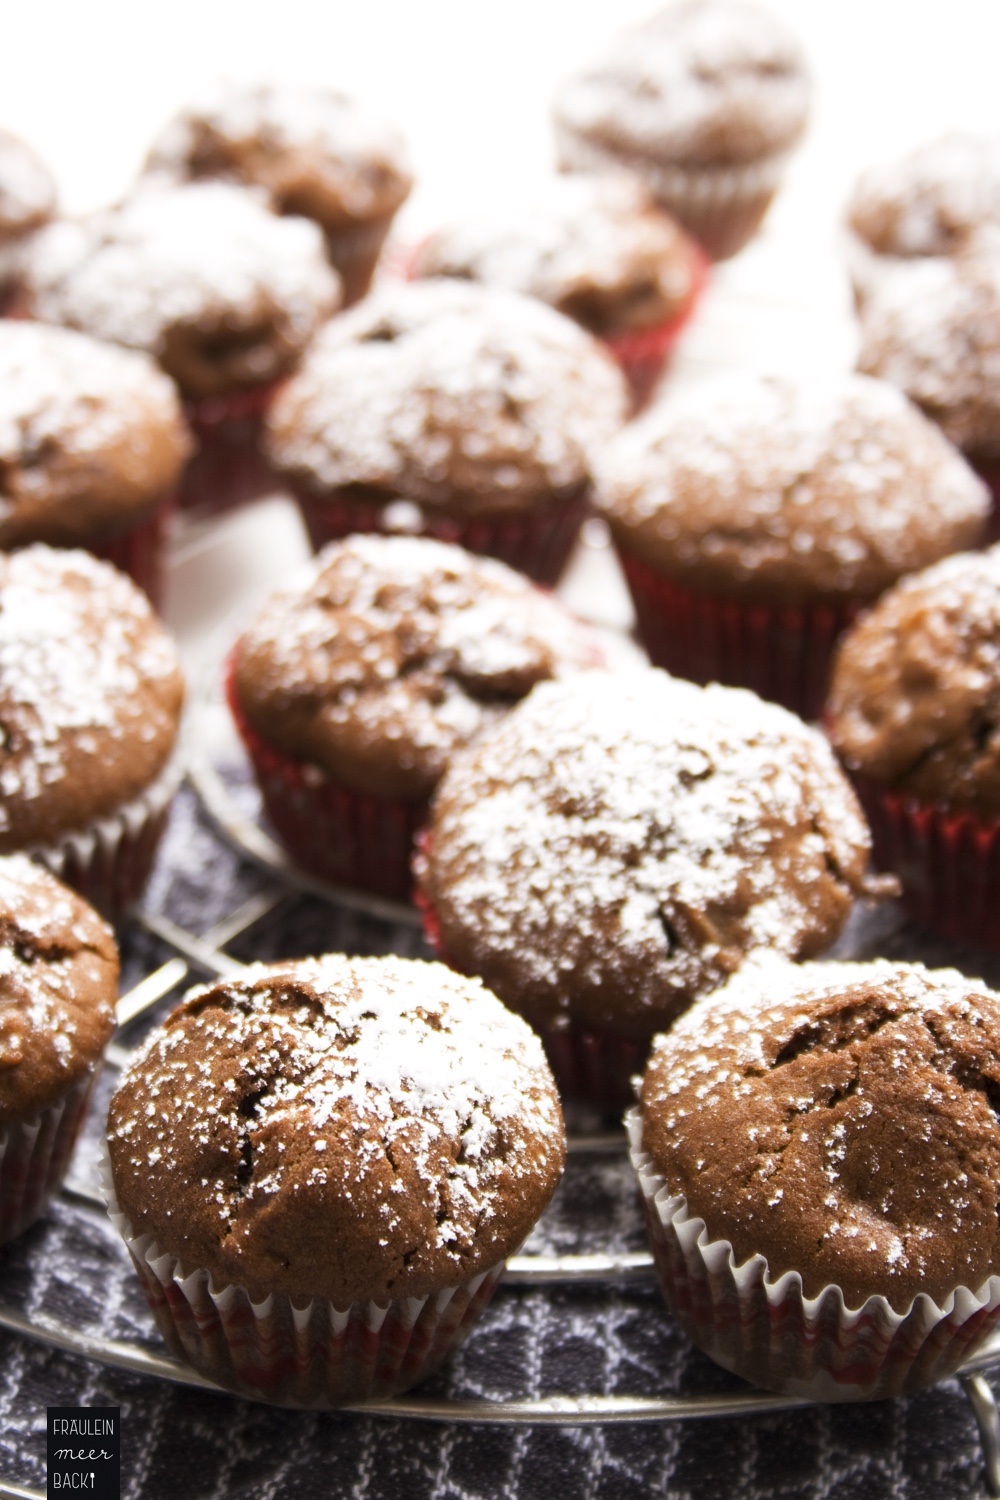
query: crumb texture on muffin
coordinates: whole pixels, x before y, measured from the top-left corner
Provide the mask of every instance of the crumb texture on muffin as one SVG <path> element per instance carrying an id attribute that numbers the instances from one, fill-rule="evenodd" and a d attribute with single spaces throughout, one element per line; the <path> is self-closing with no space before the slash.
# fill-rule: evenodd
<path id="1" fill-rule="evenodd" d="M 839 1285 L 850 1308 L 877 1294 L 903 1313 L 920 1292 L 941 1303 L 960 1285 L 975 1289 L 1000 1270 L 1000 1123 L 1000 996 L 958 973 L 886 962 L 794 965 L 757 959 L 721 991 L 697 1004 L 655 1046 L 642 1087 L 643 1143 L 671 1192 L 685 1195 L 691 1214 L 704 1219 L 710 1238 L 730 1241 L 737 1265 L 757 1253 L 765 1255 L 771 1282 L 788 1270 L 800 1273 L 807 1296 Z"/>
<path id="2" fill-rule="evenodd" d="M 358 536 L 328 548 L 309 569 L 308 577 L 273 597 L 237 645 L 234 664 L 236 697 L 249 723 L 269 744 L 359 789 L 383 796 L 425 797 L 432 790 L 452 755 L 528 693 L 536 682 L 598 663 L 595 638 L 558 604 L 505 565 L 423 538 Z"/>
<path id="3" fill-rule="evenodd" d="M 901 582 L 852 628 L 842 642 L 832 681 L 827 717 L 830 739 L 846 764 L 893 790 L 994 816 L 1000 815 L 1000 547 L 986 552 L 956 556 Z"/>
<path id="4" fill-rule="evenodd" d="M 541 1027 L 573 1021 L 646 1038 L 704 991 L 713 989 L 757 947 L 803 958 L 820 952 L 836 937 L 864 880 L 870 841 L 856 801 L 823 738 L 790 714 L 745 692 L 714 686 L 704 690 L 651 669 L 616 676 L 594 673 L 539 687 L 479 744 L 455 758 L 439 789 L 419 880 L 440 927 L 442 950 L 461 969 L 479 974 L 505 1001 Z"/>
<path id="5" fill-rule="evenodd" d="M 256 1301 L 275 1290 L 295 1298 L 328 1297 L 340 1310 L 354 1302 L 425 1296 L 494 1266 L 517 1247 L 546 1204 L 562 1171 L 565 1140 L 557 1097 L 537 1038 L 480 985 L 437 965 L 394 959 L 329 957 L 253 968 L 238 979 L 193 992 L 150 1040 L 115 1093 L 109 1116 L 109 1144 L 117 1198 L 136 1235 L 150 1234 L 188 1270 L 207 1268 L 217 1289 L 237 1283 Z"/>

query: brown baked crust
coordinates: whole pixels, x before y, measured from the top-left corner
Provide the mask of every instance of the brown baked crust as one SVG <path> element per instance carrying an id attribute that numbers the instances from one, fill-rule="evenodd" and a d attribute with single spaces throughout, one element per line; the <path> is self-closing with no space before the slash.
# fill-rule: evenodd
<path id="1" fill-rule="evenodd" d="M 992 818 L 1000 815 L 1000 547 L 984 553 L 955 556 L 918 575 L 903 580 L 843 637 L 836 662 L 826 716 L 828 734 L 845 765 L 899 792 L 968 809 Z"/>
<path id="2" fill-rule="evenodd" d="M 297 1299 L 328 1298 L 341 1310 L 354 1302 L 425 1296 L 489 1269 L 515 1250 L 547 1204 L 562 1171 L 565 1143 L 557 1095 L 538 1040 L 486 990 L 438 965 L 396 958 L 358 959 L 328 957 L 253 968 L 239 979 L 192 992 L 148 1043 L 111 1099 L 108 1134 L 115 1192 L 135 1235 L 149 1234 L 188 1271 L 206 1267 L 217 1289 L 238 1283 L 257 1301 L 274 1291 Z"/>
<path id="3" fill-rule="evenodd" d="M 847 221 L 851 229 L 879 256 L 903 258 L 952 255 L 966 248 L 983 230 L 1000 230 L 1000 137 L 956 131 L 922 144 L 896 161 L 868 169 L 858 180 L 847 208 Z"/>
<path id="4" fill-rule="evenodd" d="M 108 529 L 137 520 L 173 489 L 192 446 L 174 386 L 146 357 L 58 327 L 6 320 L 0 322 L 0 547 L 10 548 L 38 540 L 54 545 L 79 545 Z"/>
<path id="5" fill-rule="evenodd" d="M 856 801 L 822 737 L 789 713 L 746 692 L 715 686 L 703 689 L 653 669 L 623 674 L 592 673 L 539 687 L 478 745 L 455 757 L 436 794 L 425 855 L 417 861 L 418 881 L 439 925 L 442 951 L 461 970 L 477 973 L 504 1001 L 538 1027 L 575 1023 L 642 1039 L 666 1025 L 699 994 L 714 988 L 755 949 L 766 947 L 796 959 L 820 953 L 837 936 L 856 896 L 862 893 L 871 845 Z"/>
<path id="6" fill-rule="evenodd" d="M 674 320 L 689 302 L 697 272 L 696 248 L 675 219 L 659 206 L 636 179 L 625 176 L 591 177 L 583 174 L 554 177 L 544 195 L 514 216 L 461 220 L 441 228 L 421 243 L 410 271 L 418 278 L 445 276 L 492 284 L 541 299 L 600 338 L 657 327 Z"/>
<path id="7" fill-rule="evenodd" d="M 6 130 L 0 128 L 0 243 L 18 238 L 48 222 L 55 210 L 56 190 L 52 175 L 30 146 Z"/>
<path id="8" fill-rule="evenodd" d="M 766 10 L 739 0 L 677 0 L 636 26 L 618 34 L 591 68 L 565 81 L 557 93 L 554 109 L 562 163 L 574 168 L 577 142 L 609 163 L 633 167 L 655 189 L 655 169 L 675 165 L 704 168 L 744 165 L 783 153 L 795 145 L 805 130 L 811 88 L 798 42 L 781 21 Z"/>
<path id="9" fill-rule="evenodd" d="M 84 900 L 22 855 L 0 858 L 0 1130 L 27 1120 L 68 1093 L 97 1062 L 114 1029 L 119 960 L 111 929 Z"/>
<path id="10" fill-rule="evenodd" d="M 452 756 L 525 696 L 538 681 L 600 664 L 595 638 L 550 597 L 503 564 L 422 538 L 359 536 L 326 548 L 301 580 L 272 599 L 238 643 L 234 655 L 234 683 L 238 704 L 252 728 L 269 744 L 297 760 L 317 765 L 337 780 L 373 795 L 421 800 L 430 794 Z"/>
<path id="11" fill-rule="evenodd" d="M 951 258 L 931 258 L 903 263 L 873 283 L 863 301 L 858 369 L 896 385 L 965 453 L 993 461 L 1000 455 L 1000 391 L 995 374 L 1000 353 L 1000 255 L 979 245 Z"/>
<path id="12" fill-rule="evenodd" d="M 314 331 L 340 304 L 339 279 L 326 259 L 321 231 L 306 219 L 274 216 L 251 191 L 223 183 L 209 182 L 138 193 L 118 208 L 51 225 L 36 236 L 23 260 L 25 312 L 43 321 L 61 324 L 154 356 L 188 398 L 205 398 L 272 382 L 290 371 Z"/>
<path id="13" fill-rule="evenodd" d="M 980 541 L 991 506 L 987 489 L 930 423 L 890 385 L 850 375 L 811 383 L 742 374 L 713 381 L 684 398 L 661 404 L 625 431 L 605 453 L 597 479 L 596 502 L 607 517 L 617 543 L 663 575 L 700 589 L 770 602 L 800 603 L 824 598 L 874 597 L 900 576 Z"/>
<path id="14" fill-rule="evenodd" d="M 51 843 L 132 801 L 152 784 L 174 750 L 184 687 L 175 648 L 143 593 L 119 571 L 81 551 L 55 551 L 38 544 L 0 559 L 0 854 Z"/>
<path id="15" fill-rule="evenodd" d="M 602 347 L 568 319 L 532 299 L 492 287 L 438 280 L 386 286 L 321 330 L 297 373 L 278 394 L 267 419 L 267 447 L 272 461 L 301 491 L 319 497 L 350 486 L 377 500 L 404 498 L 457 514 L 496 514 L 560 501 L 588 486 L 593 446 L 608 438 L 626 418 L 629 400 L 622 376 Z"/>
<path id="16" fill-rule="evenodd" d="M 400 132 L 367 114 L 353 99 L 334 89 L 267 84 L 245 86 L 227 85 L 175 116 L 152 146 L 145 172 L 177 182 L 219 178 L 265 189 L 276 212 L 313 218 L 329 232 L 378 220 L 394 213 L 406 199 L 414 181 Z"/>
<path id="17" fill-rule="evenodd" d="M 920 1292 L 941 1303 L 960 1285 L 976 1289 L 1000 1270 L 1000 1132 L 996 1112 L 1000 1091 L 1000 996 L 955 972 L 884 962 L 784 966 L 775 961 L 750 966 L 725 989 L 700 1001 L 654 1048 L 642 1086 L 643 1143 L 671 1192 L 682 1193 L 713 1239 L 730 1240 L 737 1265 L 758 1252 L 766 1257 L 772 1282 L 787 1270 L 800 1273 L 808 1297 L 832 1283 L 842 1288 L 847 1306 L 858 1307 L 871 1295 L 883 1296 L 902 1314 Z"/>

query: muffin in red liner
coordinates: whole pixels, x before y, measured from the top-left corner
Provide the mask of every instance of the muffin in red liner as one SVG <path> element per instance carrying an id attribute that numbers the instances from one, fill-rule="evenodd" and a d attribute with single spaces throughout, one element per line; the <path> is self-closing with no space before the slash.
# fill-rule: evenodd
<path id="1" fill-rule="evenodd" d="M 85 552 L 53 550 L 38 544 L 0 557 L 0 717 L 7 728 L 0 755 L 4 793 L 0 832 L 0 853 L 24 850 L 43 862 L 114 920 L 138 896 L 150 867 L 171 799 L 183 773 L 178 741 L 183 685 L 176 649 L 139 589 L 124 575 Z"/>
<path id="2" fill-rule="evenodd" d="M 298 579 L 266 605 L 234 650 L 226 689 L 234 719 L 252 761 L 268 816 L 292 857 L 306 869 L 332 882 L 405 899 L 411 890 L 410 861 L 415 833 L 426 819 L 430 795 L 451 755 L 493 722 L 539 680 L 602 663 L 595 637 L 556 602 L 504 565 L 425 538 L 355 536 L 326 548 Z"/>
<path id="3" fill-rule="evenodd" d="M 837 659 L 824 721 L 828 735 L 852 778 L 870 819 L 878 864 L 899 874 L 905 902 L 919 920 L 950 937 L 1000 946 L 1000 729 L 1000 547 L 955 557 L 902 581 L 845 635 Z"/>
<path id="4" fill-rule="evenodd" d="M 792 957 L 814 956 L 836 940 L 856 896 L 874 893 L 866 873 L 871 844 L 856 799 L 820 735 L 780 708 L 737 690 L 693 685 L 648 668 L 623 674 L 591 673 L 538 687 L 488 734 L 453 759 L 439 786 L 415 865 L 429 941 L 459 971 L 478 974 L 541 1035 L 561 1087 L 600 1104 L 625 1103 L 653 1038 L 701 994 L 714 989 L 756 949 L 767 946 Z"/>
<path id="5" fill-rule="evenodd" d="M 185 511 L 197 510 L 207 517 L 274 492 L 279 483 L 263 452 L 261 440 L 264 418 L 281 382 L 274 382 L 260 388 L 185 402 L 185 416 L 196 441 L 196 449 L 184 472 L 177 499 L 178 506 Z"/>
<path id="6" fill-rule="evenodd" d="M 267 454 L 298 497 L 314 545 L 361 528 L 429 535 L 498 557 L 540 582 L 554 583 L 568 555 L 589 496 L 593 451 L 625 422 L 629 396 L 621 373 L 596 339 L 540 301 L 491 286 L 439 278 L 421 282 L 387 282 L 360 305 L 328 323 L 311 345 L 300 369 L 279 393 L 267 420 Z"/>
<path id="7" fill-rule="evenodd" d="M 767 1389 L 823 1401 L 869 1400 L 913 1393 L 952 1373 L 1000 1321 L 1000 1235 L 996 1226 L 1000 1131 L 989 1100 L 1000 1079 L 1000 996 L 955 972 L 885 962 L 788 965 L 769 955 L 753 961 L 722 990 L 699 1001 L 655 1047 L 642 1084 L 640 1107 L 626 1121 L 656 1264 L 666 1300 L 688 1336 L 718 1363 Z"/>
<path id="8" fill-rule="evenodd" d="M 332 956 L 250 969 L 236 980 L 192 992 L 135 1060 L 112 1100 L 109 1115 L 108 1206 L 129 1247 L 159 1326 L 173 1349 L 204 1374 L 241 1394 L 283 1405 L 329 1407 L 396 1394 L 430 1374 L 486 1304 L 509 1254 L 521 1243 L 546 1205 L 563 1169 L 565 1140 L 557 1096 L 537 1038 L 480 985 L 433 963 Z M 165 1122 L 153 1103 L 166 1088 L 174 1103 Z"/>
<path id="9" fill-rule="evenodd" d="M 981 539 L 989 507 L 987 490 L 937 429 L 889 385 L 854 375 L 794 383 L 786 378 L 743 375 L 710 381 L 686 397 L 664 401 L 622 433 L 601 457 L 595 501 L 607 519 L 634 599 L 640 638 L 654 661 L 680 676 L 751 688 L 806 717 L 816 717 L 824 700 L 835 641 L 854 617 L 898 577 Z"/>
<path id="10" fill-rule="evenodd" d="M 687 300 L 673 317 L 657 327 L 605 335 L 603 340 L 622 370 L 629 384 L 636 410 L 641 409 L 648 403 L 667 365 L 670 355 L 694 314 L 708 281 L 708 262 L 695 244 L 691 262 L 691 284 Z"/>
<path id="11" fill-rule="evenodd" d="M 0 954 L 2 958 L 0 1046 L 4 1064 L 0 1078 L 0 1244 L 16 1236 L 37 1219 L 63 1179 L 84 1116 L 101 1054 L 114 1029 L 119 957 L 109 928 L 84 901 L 39 867 L 20 855 L 0 858 Z"/>

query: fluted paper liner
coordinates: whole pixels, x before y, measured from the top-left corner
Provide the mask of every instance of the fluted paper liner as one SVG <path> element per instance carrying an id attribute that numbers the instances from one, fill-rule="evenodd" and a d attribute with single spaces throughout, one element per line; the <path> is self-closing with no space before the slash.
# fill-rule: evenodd
<path id="1" fill-rule="evenodd" d="M 0 1243 L 5 1243 L 27 1229 L 42 1213 L 48 1200 L 60 1185 L 65 1175 L 85 1113 L 96 1074 L 92 1067 L 59 1098 L 33 1116 L 11 1123 L 0 1131 Z"/>
<path id="2" fill-rule="evenodd" d="M 872 1296 L 857 1310 L 847 1307 L 841 1288 L 830 1284 L 814 1297 L 805 1296 L 800 1273 L 790 1270 L 771 1282 L 765 1256 L 758 1254 L 737 1266 L 730 1241 L 710 1238 L 705 1221 L 691 1214 L 684 1195 L 672 1194 L 643 1148 L 641 1111 L 633 1108 L 626 1117 L 631 1160 L 638 1177 L 653 1253 L 664 1294 L 687 1336 L 719 1364 L 757 1385 L 789 1395 L 824 1401 L 870 1400 L 914 1393 L 955 1372 L 1000 1318 L 1000 1276 L 989 1277 L 978 1290 L 960 1286 L 940 1305 L 921 1293 L 905 1313 L 897 1313 L 884 1297 Z"/>

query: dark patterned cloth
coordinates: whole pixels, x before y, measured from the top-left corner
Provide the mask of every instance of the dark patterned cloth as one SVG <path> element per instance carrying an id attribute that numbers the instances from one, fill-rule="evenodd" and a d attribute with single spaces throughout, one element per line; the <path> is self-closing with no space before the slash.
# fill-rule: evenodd
<path id="1" fill-rule="evenodd" d="M 128 1375 L 0 1334 L 0 1479 L 44 1491 L 46 1405 L 121 1406 L 123 1495 L 129 1500 L 551 1500 L 629 1500 L 661 1495 L 676 1500 L 957 1500 L 986 1493 L 974 1419 L 956 1381 L 912 1399 L 869 1406 L 811 1407 L 776 1416 L 591 1427 L 460 1426 L 376 1417 L 288 1412 Z M 581 1393 L 690 1395 L 731 1390 L 740 1385 L 693 1349 L 674 1328 L 652 1283 L 620 1289 L 502 1288 L 464 1346 L 422 1393 L 454 1398 L 505 1398 Z M 102 1213 L 63 1196 L 29 1234 L 0 1252 L 0 1297 L 8 1305 L 106 1337 L 161 1348 L 121 1243 Z M 199 934 L 274 881 L 237 857 L 211 830 L 190 790 L 178 801 L 146 904 Z M 636 1195 L 624 1157 L 575 1156 L 552 1207 L 525 1248 L 537 1252 L 640 1249 L 644 1243 Z M 426 953 L 418 932 L 292 896 L 229 950 L 237 957 L 267 959 L 325 951 Z M 855 956 L 883 954 L 961 966 L 1000 984 L 1000 962 L 925 942 L 892 909 L 858 915 L 838 951 Z M 125 984 L 133 983 L 168 955 L 156 941 L 136 927 L 124 936 Z M 96 1175 L 97 1136 L 112 1078 L 107 1075 L 72 1175 L 91 1181 Z"/>

